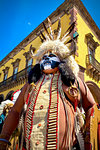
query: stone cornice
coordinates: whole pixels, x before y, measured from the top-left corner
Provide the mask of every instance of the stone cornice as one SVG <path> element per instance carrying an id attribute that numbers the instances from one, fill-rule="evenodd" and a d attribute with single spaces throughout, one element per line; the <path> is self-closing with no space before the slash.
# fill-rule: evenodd
<path id="1" fill-rule="evenodd" d="M 84 19 L 88 25 L 92 30 L 95 35 L 98 39 L 99 41 L 100 39 L 100 31 L 99 29 L 86 9 L 83 4 L 80 0 L 65 0 L 65 2 L 60 5 L 50 16 L 47 16 L 52 20 L 52 24 L 53 23 L 57 20 L 60 15 L 60 17 L 62 16 L 66 13 L 68 13 L 68 12 L 72 7 L 76 7 L 76 8 L 81 15 Z M 9 53 L 0 63 L 0 67 L 2 66 L 8 61 L 12 58 L 18 53 L 22 50 L 24 50 L 24 48 L 36 38 L 40 30 L 43 31 L 43 29 L 42 22 L 38 27 L 33 30 L 28 36 Z M 47 25 L 47 19 L 46 19 L 44 21 Z"/>

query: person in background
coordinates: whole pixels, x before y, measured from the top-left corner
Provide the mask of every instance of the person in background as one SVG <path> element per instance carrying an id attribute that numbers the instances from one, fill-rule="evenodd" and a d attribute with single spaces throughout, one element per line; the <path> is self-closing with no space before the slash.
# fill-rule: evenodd
<path id="1" fill-rule="evenodd" d="M 8 113 L 11 109 L 11 108 L 13 105 L 13 103 L 7 103 L 9 104 L 5 104 L 5 106 L 4 106 L 2 114 L 0 116 L 0 134 L 2 129 L 4 122 L 5 118 L 7 117 Z"/>

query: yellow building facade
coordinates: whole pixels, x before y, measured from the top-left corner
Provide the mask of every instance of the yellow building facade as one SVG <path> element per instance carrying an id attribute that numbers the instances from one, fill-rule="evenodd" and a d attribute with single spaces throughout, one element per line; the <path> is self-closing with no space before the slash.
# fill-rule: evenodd
<path id="1" fill-rule="evenodd" d="M 76 25 L 71 37 L 73 37 L 75 33 L 79 34 L 78 38 L 76 42 L 76 52 L 74 55 L 75 59 L 79 65 L 80 66 L 80 70 L 79 75 L 82 80 L 85 81 L 92 93 L 97 103 L 100 103 L 100 96 L 99 98 L 100 92 L 100 45 L 100 31 L 86 9 L 83 4 L 80 0 L 65 0 L 64 3 L 57 8 L 49 17 L 53 25 L 53 29 L 55 30 L 58 24 L 58 20 L 60 16 L 61 20 L 61 24 L 62 30 L 61 34 L 63 35 L 70 25 L 72 23 L 76 20 Z M 34 30 L 18 45 L 0 62 L 0 102 L 5 100 L 7 99 L 11 99 L 12 93 L 17 90 L 22 88 L 23 86 L 27 81 L 28 73 L 31 68 L 36 62 L 36 60 L 32 59 L 31 56 L 31 49 L 35 54 L 41 44 L 40 33 L 40 31 L 44 34 L 43 26 L 42 23 Z M 49 32 L 49 30 L 47 20 L 44 20 Z M 73 48 L 73 44 L 69 45 L 69 49 Z"/>

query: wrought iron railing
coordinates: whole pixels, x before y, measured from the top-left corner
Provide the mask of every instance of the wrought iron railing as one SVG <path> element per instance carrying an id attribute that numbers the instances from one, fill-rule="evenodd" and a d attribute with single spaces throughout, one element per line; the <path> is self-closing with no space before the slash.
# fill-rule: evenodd
<path id="1" fill-rule="evenodd" d="M 99 74 L 100 72 L 100 63 L 90 54 L 86 56 L 86 61 L 87 67 L 96 69 L 98 72 Z"/>
<path id="2" fill-rule="evenodd" d="M 0 83 L 0 89 L 2 86 L 6 86 L 10 84 L 15 81 L 16 82 L 17 81 L 22 77 L 23 77 L 27 78 L 28 76 L 28 74 L 30 70 L 32 67 L 32 65 L 22 70 L 16 74 L 15 74 L 7 79 L 1 82 Z"/>

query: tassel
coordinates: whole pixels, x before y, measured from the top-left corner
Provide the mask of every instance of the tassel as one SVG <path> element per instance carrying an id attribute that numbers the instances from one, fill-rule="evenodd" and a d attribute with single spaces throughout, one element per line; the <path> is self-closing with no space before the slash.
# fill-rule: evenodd
<path id="1" fill-rule="evenodd" d="M 80 130 L 80 127 L 77 114 L 77 110 L 75 113 L 75 131 L 77 139 L 79 144 L 80 150 L 85 150 L 84 145 L 84 139 L 82 134 Z"/>
<path id="2" fill-rule="evenodd" d="M 76 112 L 78 103 L 78 101 L 79 100 L 75 99 L 74 108 L 75 108 L 75 112 Z"/>

